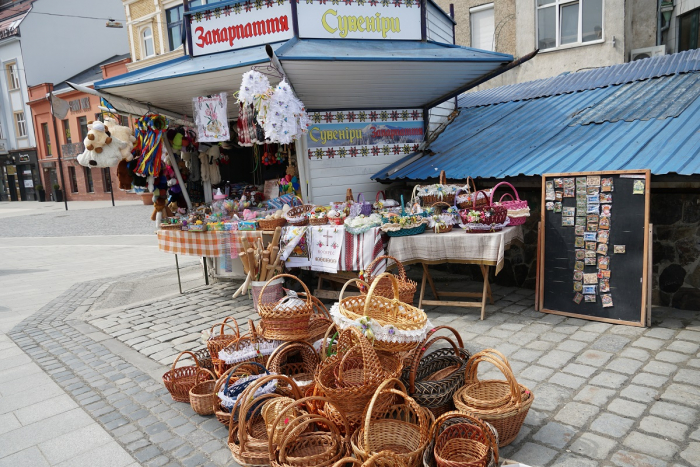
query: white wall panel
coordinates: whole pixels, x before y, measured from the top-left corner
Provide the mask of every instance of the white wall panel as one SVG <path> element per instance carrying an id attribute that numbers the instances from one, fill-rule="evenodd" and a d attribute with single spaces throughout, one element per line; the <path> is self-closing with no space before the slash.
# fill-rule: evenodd
<path id="1" fill-rule="evenodd" d="M 450 44 L 454 43 L 454 37 L 453 24 L 449 17 L 447 16 L 434 5 L 428 1 L 427 12 L 427 39 L 432 41 Z"/>

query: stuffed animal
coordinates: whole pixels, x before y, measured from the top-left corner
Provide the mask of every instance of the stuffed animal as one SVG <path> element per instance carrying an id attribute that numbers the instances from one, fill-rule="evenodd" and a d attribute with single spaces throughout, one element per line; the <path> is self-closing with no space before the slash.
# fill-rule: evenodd
<path id="1" fill-rule="evenodd" d="M 133 180 L 132 173 L 129 169 L 127 165 L 127 160 L 123 159 L 118 163 L 117 170 L 117 176 L 119 180 L 119 188 L 122 190 L 130 190 Z"/>
<path id="2" fill-rule="evenodd" d="M 118 165 L 119 161 L 123 158 L 121 150 L 126 147 L 127 143 L 112 137 L 107 133 L 107 129 L 101 121 L 93 122 L 88 125 L 89 131 L 87 136 L 84 141 L 85 151 L 76 158 L 81 165 L 89 167 L 113 167 Z"/>
<path id="3" fill-rule="evenodd" d="M 133 130 L 126 126 L 119 125 L 117 121 L 110 117 L 105 117 L 105 131 L 115 138 L 127 144 L 125 147 L 121 149 L 121 154 L 126 161 L 130 161 L 133 157 L 131 152 L 134 146 L 136 140 Z"/>
<path id="4" fill-rule="evenodd" d="M 167 205 L 166 203 L 166 199 L 161 197 L 157 197 L 154 202 L 154 210 L 151 217 L 151 221 L 156 221 L 157 216 L 160 212 L 163 217 L 172 217 L 173 213 Z"/>

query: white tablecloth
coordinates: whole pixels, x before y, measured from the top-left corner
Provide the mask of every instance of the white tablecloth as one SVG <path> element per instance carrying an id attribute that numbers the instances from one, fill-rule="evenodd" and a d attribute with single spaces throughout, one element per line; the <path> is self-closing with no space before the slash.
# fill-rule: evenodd
<path id="1" fill-rule="evenodd" d="M 523 234 L 521 226 L 507 227 L 501 232 L 479 234 L 473 233 L 467 233 L 456 227 L 452 232 L 440 234 L 432 232 L 418 235 L 402 237 L 392 237 L 389 242 L 388 249 L 388 254 L 404 264 L 410 264 L 419 262 L 429 264 L 451 263 L 478 264 L 496 266 L 496 274 L 502 269 L 504 260 L 504 253 L 514 241 L 523 242 Z"/>

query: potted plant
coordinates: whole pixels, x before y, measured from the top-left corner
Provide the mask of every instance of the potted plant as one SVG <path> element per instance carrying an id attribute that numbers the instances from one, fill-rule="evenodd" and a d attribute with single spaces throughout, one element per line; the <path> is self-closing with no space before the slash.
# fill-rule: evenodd
<path id="1" fill-rule="evenodd" d="M 53 187 L 53 191 L 54 201 L 57 202 L 62 202 L 63 200 L 63 194 L 61 188 L 59 184 L 54 184 Z"/>
<path id="2" fill-rule="evenodd" d="M 38 194 L 39 202 L 45 202 L 46 200 L 46 193 L 44 189 L 43 185 L 39 184 L 35 187 Z"/>

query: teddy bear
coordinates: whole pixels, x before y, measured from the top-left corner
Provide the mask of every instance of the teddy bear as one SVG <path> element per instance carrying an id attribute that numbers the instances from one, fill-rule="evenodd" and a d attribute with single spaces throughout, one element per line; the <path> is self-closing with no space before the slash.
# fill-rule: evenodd
<path id="1" fill-rule="evenodd" d="M 134 135 L 134 131 L 129 128 L 129 127 L 121 125 L 112 117 L 105 117 L 105 132 L 109 134 L 114 138 L 126 143 L 125 147 L 121 149 L 122 158 L 129 162 L 133 157 L 131 152 L 134 146 L 136 139 Z"/>
<path id="2" fill-rule="evenodd" d="M 161 197 L 157 197 L 154 202 L 154 209 L 151 218 L 152 221 L 156 221 L 158 213 L 161 213 L 162 217 L 172 217 L 173 213 L 170 209 L 166 203 L 166 198 Z"/>
<path id="3" fill-rule="evenodd" d="M 115 167 L 123 157 L 121 151 L 128 144 L 118 139 L 113 138 L 108 134 L 107 129 L 102 122 L 97 121 L 88 125 L 89 131 L 87 136 L 84 141 L 85 151 L 77 157 L 78 164 L 88 167 Z"/>
<path id="4" fill-rule="evenodd" d="M 133 180 L 132 172 L 129 170 L 126 159 L 122 159 L 118 164 L 117 169 L 117 175 L 119 182 L 119 188 L 122 190 L 130 190 Z"/>

